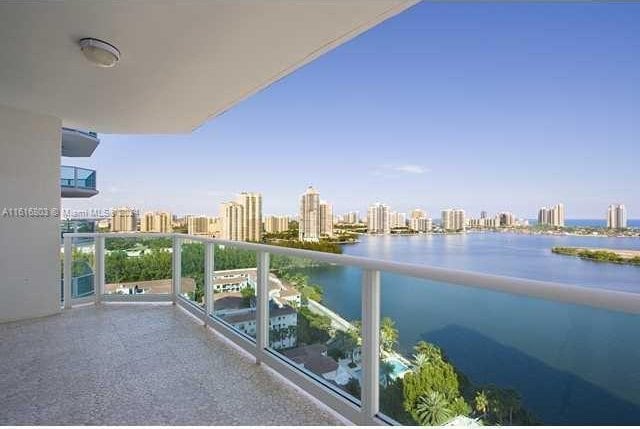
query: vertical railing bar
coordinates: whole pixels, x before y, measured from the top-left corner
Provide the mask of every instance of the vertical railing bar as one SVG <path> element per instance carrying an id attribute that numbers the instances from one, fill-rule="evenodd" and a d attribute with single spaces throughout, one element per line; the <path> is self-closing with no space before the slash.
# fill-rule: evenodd
<path id="1" fill-rule="evenodd" d="M 374 424 L 374 419 L 379 410 L 379 358 L 380 344 L 379 340 L 380 322 L 380 272 L 376 270 L 364 270 L 361 293 L 362 297 L 362 360 L 363 364 L 361 393 L 362 409 L 362 419 L 361 424 L 368 425 Z"/>
<path id="2" fill-rule="evenodd" d="M 269 317 L 268 304 L 269 300 L 268 291 L 269 267 L 269 253 L 261 251 L 257 253 L 257 273 L 256 296 L 257 303 L 256 316 L 256 363 L 261 363 L 263 354 L 268 346 L 269 330 Z"/>
<path id="3" fill-rule="evenodd" d="M 105 239 L 101 236 L 97 236 L 94 241 L 95 251 L 95 265 L 94 288 L 95 303 L 99 304 L 102 298 L 105 282 Z"/>
<path id="4" fill-rule="evenodd" d="M 177 302 L 177 298 L 181 292 L 181 239 L 175 234 L 173 235 L 172 266 L 172 291 L 173 303 L 176 304 Z"/>
<path id="5" fill-rule="evenodd" d="M 214 244 L 206 241 L 205 245 L 204 288 L 205 315 L 204 322 L 205 326 L 210 324 L 210 316 L 213 312 L 214 308 L 213 295 L 213 277 L 215 268 L 214 249 Z"/>
<path id="6" fill-rule="evenodd" d="M 63 241 L 64 250 L 63 261 L 63 273 L 64 305 L 64 309 L 71 309 L 72 291 L 72 242 L 73 238 L 64 236 Z"/>

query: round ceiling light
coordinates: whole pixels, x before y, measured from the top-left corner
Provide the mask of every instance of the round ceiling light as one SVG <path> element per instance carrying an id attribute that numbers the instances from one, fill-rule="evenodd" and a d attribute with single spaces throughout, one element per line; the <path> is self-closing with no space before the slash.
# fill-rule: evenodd
<path id="1" fill-rule="evenodd" d="M 101 67 L 114 67 L 120 58 L 120 53 L 116 47 L 106 42 L 97 39 L 89 38 L 82 38 L 79 42 L 82 51 L 85 57 L 94 64 Z"/>

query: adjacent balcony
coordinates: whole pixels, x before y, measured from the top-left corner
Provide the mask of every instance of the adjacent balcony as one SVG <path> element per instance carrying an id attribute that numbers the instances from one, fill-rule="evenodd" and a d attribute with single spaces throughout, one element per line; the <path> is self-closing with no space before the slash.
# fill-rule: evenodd
<path id="1" fill-rule="evenodd" d="M 233 425 L 284 424 L 288 425 L 359 424 L 638 424 L 640 413 L 640 343 L 635 339 L 640 328 L 640 294 L 538 281 L 180 234 L 75 233 L 64 235 L 62 312 L 58 316 L 0 325 L 0 365 L 5 376 L 0 395 L 0 424 L 140 424 Z M 424 296 L 420 326 L 394 326 L 390 305 Z M 417 339 L 414 350 L 397 348 L 398 336 Z"/>
<path id="2" fill-rule="evenodd" d="M 61 197 L 66 198 L 88 198 L 97 195 L 98 191 L 96 188 L 96 172 L 97 171 L 78 167 L 62 165 L 61 168 L 61 176 L 60 180 L 61 192 Z"/>
<path id="3" fill-rule="evenodd" d="M 65 157 L 90 157 L 93 153 L 99 144 L 100 140 L 95 132 L 81 130 L 62 127 L 61 155 Z"/>

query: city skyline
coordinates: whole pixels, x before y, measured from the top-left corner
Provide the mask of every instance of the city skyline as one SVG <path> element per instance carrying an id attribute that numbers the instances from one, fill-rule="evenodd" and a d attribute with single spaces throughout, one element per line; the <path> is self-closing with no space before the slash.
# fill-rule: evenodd
<path id="1" fill-rule="evenodd" d="M 102 142 L 92 158 L 76 164 L 99 170 L 99 194 L 90 200 L 63 200 L 63 207 L 72 209 L 133 206 L 145 211 L 168 210 L 174 213 L 200 213 L 214 216 L 218 205 L 231 199 L 239 189 L 260 189 L 265 196 L 264 213 L 294 214 L 299 189 L 311 183 L 331 199 L 335 214 L 357 209 L 362 214 L 372 201 L 384 201 L 397 211 L 408 212 L 417 205 L 434 214 L 447 207 L 463 207 L 469 213 L 510 211 L 534 220 L 538 209 L 551 201 L 564 201 L 568 219 L 601 219 L 612 202 L 624 202 L 630 215 L 640 212 L 640 197 L 632 184 L 640 182 L 640 172 L 634 167 L 640 151 L 635 117 L 640 63 L 633 51 L 640 32 L 635 24 L 640 16 L 640 5 L 574 4 L 482 4 L 421 4 L 366 33 L 270 87 L 190 135 L 152 136 L 100 135 Z"/>

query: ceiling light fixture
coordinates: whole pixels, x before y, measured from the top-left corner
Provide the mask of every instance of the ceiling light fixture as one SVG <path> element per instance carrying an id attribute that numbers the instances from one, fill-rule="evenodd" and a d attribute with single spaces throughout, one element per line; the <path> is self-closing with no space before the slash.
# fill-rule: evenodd
<path id="1" fill-rule="evenodd" d="M 79 44 L 84 55 L 90 62 L 100 67 L 114 67 L 120 58 L 120 52 L 116 47 L 106 42 L 97 39 L 89 38 L 84 38 L 79 41 Z"/>

